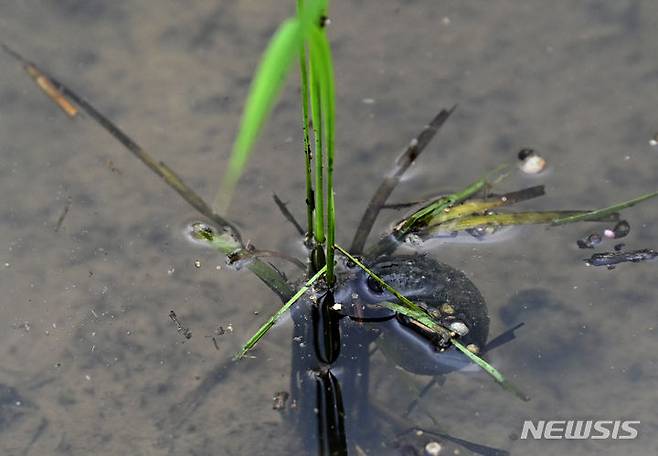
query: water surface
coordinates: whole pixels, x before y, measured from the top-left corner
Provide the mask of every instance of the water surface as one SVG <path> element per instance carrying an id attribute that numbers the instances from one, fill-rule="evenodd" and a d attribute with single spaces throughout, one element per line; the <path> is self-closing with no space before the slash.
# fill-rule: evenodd
<path id="1" fill-rule="evenodd" d="M 0 171 L 3 201 L 0 207 L 0 342 L 0 448 L 3 454 L 283 454 L 299 445 L 279 411 L 272 410 L 272 394 L 289 388 L 289 334 L 283 329 L 266 338 L 252 359 L 230 368 L 229 358 L 277 305 L 277 299 L 249 273 L 228 271 L 217 254 L 189 245 L 180 230 L 196 214 L 89 119 L 67 120 L 8 56 L 0 56 Z M 376 2 L 334 2 L 330 33 L 336 58 L 339 241 L 347 245 L 374 187 L 402 148 L 439 109 L 459 102 L 459 108 L 393 197 L 397 202 L 462 186 L 529 145 L 544 154 L 552 170 L 540 179 L 516 177 L 503 184 L 505 190 L 543 183 L 549 195 L 526 206 L 546 209 L 599 207 L 657 189 L 658 151 L 647 142 L 658 130 L 655 95 L 658 91 L 658 7 L 651 1 L 587 2 L 448 2 L 383 0 Z M 489 302 L 492 336 L 525 321 L 517 340 L 491 354 L 492 362 L 533 396 L 529 404 L 518 401 L 480 374 L 453 374 L 427 394 L 408 419 L 411 427 L 442 430 L 461 438 L 524 455 L 654 454 L 658 450 L 656 405 L 657 263 L 622 265 L 613 271 L 585 266 L 574 241 L 597 225 L 577 225 L 552 229 L 530 228 L 508 243 L 440 246 L 432 255 L 466 272 Z M 0 6 L 0 38 L 76 89 L 211 200 L 223 173 L 253 69 L 270 34 L 294 6 L 273 1 L 117 2 L 30 1 Z M 245 236 L 264 248 L 295 249 L 297 238 L 271 202 L 272 191 L 289 201 L 291 210 L 303 218 L 303 177 L 295 83 L 290 83 L 268 124 L 230 212 Z M 640 419 L 639 438 L 633 441 L 515 441 L 525 419 Z M 377 353 L 372 360 L 371 399 L 400 414 L 430 379 L 402 372 Z M 626 248 L 658 248 L 658 202 L 649 202 L 624 213 L 632 227 Z M 184 340 L 167 315 L 172 308 L 194 335 Z M 234 328 L 217 338 L 219 350 L 211 342 L 218 326 Z M 385 213 L 377 227 L 383 230 L 397 215 Z M 68 205 L 68 212 L 57 232 L 57 221 Z"/>

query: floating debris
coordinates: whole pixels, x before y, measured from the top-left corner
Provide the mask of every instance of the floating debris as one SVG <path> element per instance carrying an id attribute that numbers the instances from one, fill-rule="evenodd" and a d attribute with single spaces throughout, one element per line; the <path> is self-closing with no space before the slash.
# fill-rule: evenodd
<path id="1" fill-rule="evenodd" d="M 289 393 L 285 391 L 282 391 L 274 393 L 273 398 L 273 404 L 272 406 L 273 410 L 283 410 L 289 397 Z"/>
<path id="2" fill-rule="evenodd" d="M 588 259 L 583 260 L 589 265 L 594 266 L 606 266 L 610 269 L 614 269 L 616 264 L 627 262 L 637 263 L 640 262 L 654 259 L 658 256 L 658 252 L 652 249 L 642 249 L 640 250 L 625 252 L 609 252 L 594 254 Z"/>
<path id="3" fill-rule="evenodd" d="M 584 238 L 585 239 L 580 239 L 576 241 L 579 248 L 584 249 L 593 249 L 597 245 L 601 243 L 602 239 L 601 235 L 597 233 L 593 233 Z"/>
<path id="4" fill-rule="evenodd" d="M 201 268 L 201 261 L 199 260 L 195 260 L 194 263 L 195 268 Z"/>
<path id="5" fill-rule="evenodd" d="M 174 310 L 171 310 L 169 314 L 170 319 L 177 325 L 177 331 L 187 339 L 191 339 L 192 335 L 192 333 L 190 329 L 186 327 L 184 327 L 178 318 Z"/>
<path id="6" fill-rule="evenodd" d="M 518 156 L 519 160 L 521 161 L 520 168 L 524 173 L 529 174 L 539 174 L 545 169 L 546 165 L 546 160 L 535 152 L 534 149 L 528 148 L 524 148 L 519 151 Z"/>
<path id="7" fill-rule="evenodd" d="M 56 223 L 56 225 L 54 229 L 54 232 L 58 232 L 60 229 L 69 211 L 72 201 L 71 197 L 67 197 L 67 202 L 65 206 Z"/>
<path id="8" fill-rule="evenodd" d="M 617 239 L 622 238 L 628 235 L 630 231 L 630 225 L 626 220 L 622 220 L 616 224 L 614 228 L 604 230 L 604 236 L 611 239 Z"/>

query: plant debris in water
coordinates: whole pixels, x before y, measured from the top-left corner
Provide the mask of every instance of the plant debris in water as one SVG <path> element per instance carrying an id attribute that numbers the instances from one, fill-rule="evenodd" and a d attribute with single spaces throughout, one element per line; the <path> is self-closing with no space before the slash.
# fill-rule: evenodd
<path id="1" fill-rule="evenodd" d="M 576 241 L 579 248 L 584 249 L 593 249 L 597 245 L 601 243 L 602 239 L 601 235 L 597 233 L 592 233 L 582 239 L 579 239 Z"/>
<path id="2" fill-rule="evenodd" d="M 637 263 L 654 259 L 658 256 L 658 252 L 653 249 L 641 249 L 639 250 L 623 252 L 619 251 L 607 252 L 594 254 L 589 258 L 584 260 L 589 266 L 605 266 L 609 269 L 614 269 L 617 264 L 628 262 Z"/>
<path id="3" fill-rule="evenodd" d="M 290 395 L 287 391 L 280 391 L 273 394 L 273 402 L 272 409 L 275 410 L 281 410 L 285 409 L 286 403 Z"/>
<path id="4" fill-rule="evenodd" d="M 174 310 L 171 310 L 169 314 L 170 319 L 176 324 L 177 330 L 177 331 L 187 339 L 191 339 L 192 335 L 192 333 L 190 329 L 184 326 L 178 318 Z"/>

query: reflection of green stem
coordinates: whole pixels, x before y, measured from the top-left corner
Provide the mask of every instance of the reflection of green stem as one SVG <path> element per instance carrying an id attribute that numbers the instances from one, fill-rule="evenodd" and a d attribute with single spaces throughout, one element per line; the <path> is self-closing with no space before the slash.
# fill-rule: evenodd
<path id="1" fill-rule="evenodd" d="M 304 286 L 299 289 L 277 312 L 270 317 L 266 323 L 262 325 L 254 335 L 245 344 L 239 353 L 235 354 L 235 359 L 240 359 L 260 341 L 279 319 L 295 302 L 301 298 L 306 291 L 326 272 L 326 265 L 306 282 Z"/>

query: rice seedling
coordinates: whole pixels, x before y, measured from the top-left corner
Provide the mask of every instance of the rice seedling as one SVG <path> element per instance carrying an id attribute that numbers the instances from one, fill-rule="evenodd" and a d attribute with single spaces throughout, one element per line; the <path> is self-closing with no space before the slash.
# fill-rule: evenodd
<path id="1" fill-rule="evenodd" d="M 332 53 L 326 29 L 329 1 L 297 0 L 296 15 L 284 21 L 273 36 L 256 70 L 226 173 L 213 205 L 208 204 L 167 165 L 158 161 L 80 95 L 5 45 L 3 49 L 19 61 L 39 86 L 70 118 L 83 110 L 215 226 L 199 223 L 192 226 L 192 235 L 227 256 L 229 262 L 243 264 L 279 297 L 283 304 L 244 345 L 235 358 L 241 358 L 258 343 L 286 312 L 291 312 L 294 323 L 294 338 L 309 341 L 306 345 L 292 343 L 292 396 L 301 407 L 297 419 L 306 437 L 317 442 L 320 454 L 348 454 L 347 419 L 357 422 L 369 413 L 368 392 L 368 345 L 377 338 L 361 332 L 363 326 L 394 335 L 412 331 L 419 344 L 435 349 L 438 373 L 462 369 L 467 362 L 475 363 L 500 385 L 525 401 L 529 398 L 484 359 L 486 336 L 476 344 L 466 343 L 467 339 L 489 324 L 480 314 L 486 310 L 478 291 L 463 312 L 474 321 L 457 321 L 441 293 L 461 293 L 440 281 L 442 275 L 452 274 L 477 291 L 472 283 L 445 265 L 395 256 L 397 246 L 414 238 L 424 240 L 444 234 L 493 230 L 508 225 L 535 224 L 559 225 L 584 221 L 616 220 L 620 211 L 658 195 L 658 191 L 601 209 L 533 212 L 495 212 L 516 203 L 541 196 L 544 192 L 542 185 L 494 196 L 491 191 L 512 169 L 511 165 L 502 165 L 457 192 L 431 199 L 398 222 L 383 238 L 368 247 L 367 240 L 376 219 L 401 178 L 456 108 L 441 110 L 413 140 L 374 193 L 356 231 L 351 247 L 346 249 L 336 244 L 337 207 L 334 199 L 335 95 Z M 301 288 L 262 258 L 275 255 L 296 263 L 284 253 L 259 250 L 244 241 L 238 228 L 225 216 L 237 183 L 248 162 L 253 147 L 295 62 L 300 76 L 300 105 L 305 181 L 306 225 L 303 235 L 308 251 L 307 261 L 296 265 L 306 270 Z M 416 279 L 420 271 L 431 275 L 437 281 L 429 284 L 432 307 L 407 286 L 405 280 Z M 359 306 L 348 304 L 346 297 L 360 289 Z M 366 340 L 366 344 L 355 343 L 354 334 Z M 275 197 L 281 210 L 286 206 Z M 442 304 L 443 314 L 435 312 Z"/>

